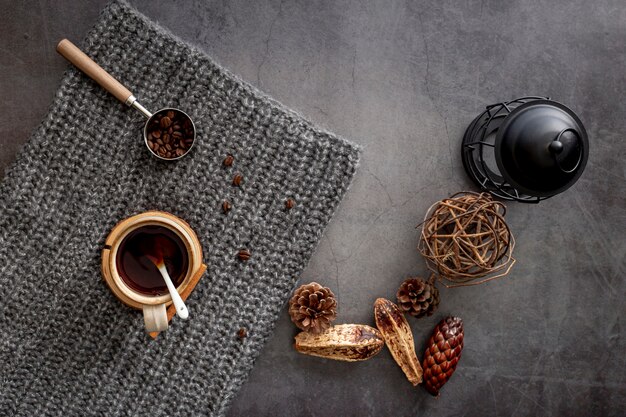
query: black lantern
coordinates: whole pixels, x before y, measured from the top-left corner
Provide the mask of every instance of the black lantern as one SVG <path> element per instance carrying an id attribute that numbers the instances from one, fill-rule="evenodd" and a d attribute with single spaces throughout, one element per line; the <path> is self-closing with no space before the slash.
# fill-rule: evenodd
<path id="1" fill-rule="evenodd" d="M 574 184 L 582 174 L 588 158 L 588 137 L 583 124 L 573 111 L 564 105 L 545 97 L 524 97 L 515 100 L 487 106 L 485 111 L 475 118 L 466 130 L 462 145 L 462 159 L 465 170 L 475 183 L 484 190 L 503 199 L 534 203 L 561 193 Z"/>

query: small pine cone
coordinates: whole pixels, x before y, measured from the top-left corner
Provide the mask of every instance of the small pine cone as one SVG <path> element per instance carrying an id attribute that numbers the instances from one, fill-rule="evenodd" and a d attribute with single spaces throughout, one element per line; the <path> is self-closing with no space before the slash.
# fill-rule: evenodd
<path id="1" fill-rule="evenodd" d="M 439 296 L 439 292 L 434 283 L 428 282 L 418 278 L 409 278 L 402 283 L 397 293 L 398 306 L 403 312 L 418 318 L 425 316 L 431 316 L 437 308 L 440 300 Z"/>
<path id="2" fill-rule="evenodd" d="M 423 361 L 423 375 L 425 388 L 434 396 L 438 396 L 441 388 L 450 378 L 455 370 L 462 353 L 464 335 L 462 319 L 456 317 L 445 317 L 435 328 L 428 342 Z"/>
<path id="3" fill-rule="evenodd" d="M 295 291 L 289 303 L 289 312 L 292 322 L 301 330 L 313 333 L 318 334 L 330 327 L 332 322 L 336 317 L 337 302 L 333 293 L 329 288 L 323 287 L 315 282 L 301 286 Z"/>

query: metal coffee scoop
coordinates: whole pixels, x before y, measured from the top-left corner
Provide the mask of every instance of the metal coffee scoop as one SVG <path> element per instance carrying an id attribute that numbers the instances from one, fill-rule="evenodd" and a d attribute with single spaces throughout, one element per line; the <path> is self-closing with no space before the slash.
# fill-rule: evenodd
<path id="1" fill-rule="evenodd" d="M 144 115 L 147 119 L 143 132 L 146 146 L 153 155 L 160 159 L 169 161 L 179 159 L 188 154 L 195 143 L 196 135 L 196 130 L 192 120 L 185 112 L 175 108 L 165 108 L 160 110 L 153 114 L 138 102 L 136 97 L 124 86 L 85 54 L 69 40 L 63 39 L 58 44 L 56 50 L 60 54 L 84 73 L 91 78 L 120 101 L 128 106 L 136 109 Z M 184 153 L 179 152 L 172 157 L 166 157 L 158 152 L 158 147 L 155 151 L 149 143 L 155 139 L 150 137 L 149 127 L 156 125 L 168 113 L 174 112 L 179 120 L 184 122 L 188 121 L 192 131 L 192 140 L 188 147 L 182 148 Z M 159 145 L 164 147 L 168 145 L 174 146 L 167 143 L 163 143 L 163 139 L 159 138 L 162 143 Z M 155 142 L 151 145 L 155 148 Z"/>

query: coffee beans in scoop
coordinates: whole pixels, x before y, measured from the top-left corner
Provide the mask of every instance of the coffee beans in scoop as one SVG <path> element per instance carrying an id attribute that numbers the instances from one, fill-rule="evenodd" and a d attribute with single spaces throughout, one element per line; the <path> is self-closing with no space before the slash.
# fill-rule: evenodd
<path id="1" fill-rule="evenodd" d="M 154 154 L 166 159 L 176 159 L 186 154 L 193 144 L 195 135 L 193 124 L 188 116 L 184 113 L 174 109 L 164 109 L 152 115 L 146 127 L 146 140 L 149 147 Z"/>

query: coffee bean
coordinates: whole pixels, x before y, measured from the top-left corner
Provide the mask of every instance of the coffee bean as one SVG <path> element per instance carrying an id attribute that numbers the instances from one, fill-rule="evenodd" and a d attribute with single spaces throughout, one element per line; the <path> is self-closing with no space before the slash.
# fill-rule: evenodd
<path id="1" fill-rule="evenodd" d="M 160 124 L 161 128 L 165 129 L 169 127 L 170 126 L 172 122 L 170 118 L 166 116 L 160 120 Z"/>
<path id="2" fill-rule="evenodd" d="M 247 330 L 243 327 L 239 329 L 237 333 L 237 337 L 242 340 L 247 337 Z"/>
<path id="3" fill-rule="evenodd" d="M 149 148 L 158 155 L 164 158 L 177 158 L 184 155 L 193 144 L 195 134 L 191 120 L 181 112 L 169 110 L 156 113 L 150 121 L 146 130 L 146 138 Z"/>
<path id="4" fill-rule="evenodd" d="M 250 259 L 251 255 L 250 251 L 246 250 L 247 249 L 243 249 L 238 252 L 238 256 L 241 261 L 247 261 Z"/>

